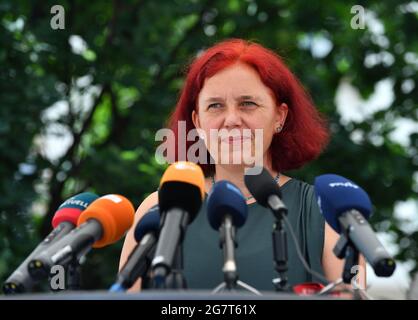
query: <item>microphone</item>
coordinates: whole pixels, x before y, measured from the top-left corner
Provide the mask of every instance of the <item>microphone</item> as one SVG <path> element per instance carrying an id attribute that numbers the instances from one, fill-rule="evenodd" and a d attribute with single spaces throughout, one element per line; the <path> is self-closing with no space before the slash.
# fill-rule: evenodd
<path id="1" fill-rule="evenodd" d="M 287 209 L 281 199 L 281 191 L 274 179 L 266 169 L 262 167 L 254 167 L 246 170 L 244 177 L 244 181 L 246 186 L 252 195 L 259 204 L 263 206 L 271 209 L 276 218 L 281 218 L 282 214 L 287 214 Z"/>
<path id="2" fill-rule="evenodd" d="M 98 196 L 92 193 L 86 192 L 75 195 L 63 202 L 56 211 L 52 220 L 52 225 L 53 229 L 50 233 L 32 252 L 8 278 L 3 285 L 3 291 L 6 294 L 21 293 L 31 291 L 36 282 L 31 277 L 28 271 L 28 265 L 30 261 L 42 251 L 46 249 L 69 233 L 76 226 L 78 217 Z"/>
<path id="3" fill-rule="evenodd" d="M 116 281 L 112 286 L 109 291 L 114 292 L 123 292 L 130 288 L 139 277 L 144 278 L 148 270 L 151 263 L 151 259 L 150 257 L 155 248 L 157 242 L 160 226 L 160 214 L 158 204 L 149 210 L 142 218 L 137 225 L 134 232 L 135 239 L 138 243 L 127 259 L 127 261 L 119 273 Z"/>
<path id="4" fill-rule="evenodd" d="M 154 258 L 151 265 L 156 285 L 159 286 L 163 285 L 167 276 L 171 271 L 176 251 L 181 257 L 181 248 L 178 248 L 183 241 L 187 227 L 195 218 L 201 206 L 205 191 L 205 182 L 202 170 L 198 165 L 190 162 L 181 161 L 171 164 L 164 173 L 160 183 L 158 194 L 159 198 L 159 205 L 161 217 L 161 225 L 160 236 L 158 241 Z"/>
<path id="5" fill-rule="evenodd" d="M 77 223 L 77 227 L 64 237 L 42 252 L 29 262 L 29 272 L 33 278 L 40 279 L 48 276 L 53 265 L 65 265 L 75 260 L 79 261 L 91 248 L 98 248 L 106 246 L 119 240 L 131 226 L 133 222 L 134 212 L 134 208 L 130 201 L 122 196 L 114 194 L 110 194 L 99 198 L 92 203 L 79 217 Z"/>
<path id="6" fill-rule="evenodd" d="M 395 261 L 387 252 L 379 241 L 367 220 L 371 215 L 371 203 L 369 197 L 365 191 L 353 182 L 341 176 L 333 174 L 327 174 L 317 177 L 315 180 L 314 188 L 320 210 L 328 224 L 339 234 L 343 233 L 359 252 L 363 254 L 372 267 L 376 275 L 382 277 L 388 277 L 392 275 L 396 267 Z M 344 258 L 336 252 L 338 243 L 334 251 L 339 258 Z"/>
<path id="7" fill-rule="evenodd" d="M 248 214 L 246 201 L 242 193 L 235 185 L 227 181 L 223 180 L 215 183 L 212 188 L 207 201 L 207 217 L 212 228 L 220 232 L 220 246 L 224 252 L 224 262 L 223 269 L 225 284 L 228 289 L 232 289 L 236 286 L 238 279 L 234 250 L 237 245 L 235 237 L 235 228 L 241 227 L 246 221 Z"/>

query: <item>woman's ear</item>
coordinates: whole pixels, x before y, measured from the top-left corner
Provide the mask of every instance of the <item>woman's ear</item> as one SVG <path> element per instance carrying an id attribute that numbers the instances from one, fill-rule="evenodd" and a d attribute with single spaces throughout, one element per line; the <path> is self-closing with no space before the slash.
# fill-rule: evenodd
<path id="1" fill-rule="evenodd" d="M 279 126 L 283 127 L 285 123 L 287 117 L 288 111 L 288 107 L 286 103 L 283 103 L 277 107 L 276 120 L 276 125 Z"/>
<path id="2" fill-rule="evenodd" d="M 199 129 L 201 128 L 200 126 L 200 122 L 198 114 L 194 109 L 192 112 L 192 121 L 195 127 L 195 128 Z"/>

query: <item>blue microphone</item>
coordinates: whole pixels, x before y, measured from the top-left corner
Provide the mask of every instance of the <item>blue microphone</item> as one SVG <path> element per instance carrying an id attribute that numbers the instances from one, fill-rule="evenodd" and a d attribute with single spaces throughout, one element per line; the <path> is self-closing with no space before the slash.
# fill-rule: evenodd
<path id="1" fill-rule="evenodd" d="M 160 219 L 159 206 L 155 205 L 145 214 L 137 225 L 134 232 L 134 237 L 137 242 L 140 243 L 147 234 L 152 233 L 158 235 L 160 226 Z"/>
<path id="2" fill-rule="evenodd" d="M 388 277 L 392 275 L 396 267 L 395 261 L 388 253 L 377 238 L 368 221 L 372 211 L 372 206 L 368 195 L 363 189 L 353 182 L 341 176 L 333 174 L 327 174 L 319 176 L 315 180 L 314 187 L 316 196 L 320 210 L 328 224 L 339 234 L 343 233 L 359 252 L 363 254 L 372 267 L 377 276 Z"/>
<path id="3" fill-rule="evenodd" d="M 160 228 L 160 214 L 158 205 L 155 205 L 145 214 L 136 226 L 134 233 L 134 237 L 138 244 L 137 245 L 129 256 L 125 264 L 119 273 L 116 281 L 112 286 L 109 291 L 114 292 L 123 292 L 130 288 L 139 277 L 144 278 L 149 269 L 157 241 Z"/>
<path id="4" fill-rule="evenodd" d="M 246 201 L 242 193 L 235 185 L 227 181 L 223 180 L 217 182 L 213 185 L 212 189 L 208 196 L 207 205 L 207 216 L 211 227 L 220 232 L 221 236 L 220 245 L 224 253 L 224 262 L 223 269 L 226 288 L 231 289 L 235 287 L 238 279 L 237 270 L 234 254 L 234 250 L 237 245 L 235 237 L 235 229 L 243 226 L 247 219 L 248 213 Z"/>
<path id="5" fill-rule="evenodd" d="M 236 227 L 240 227 L 245 223 L 248 214 L 246 201 L 242 193 L 235 185 L 227 181 L 223 180 L 215 183 L 211 191 L 208 196 L 207 205 L 207 216 L 210 224 L 213 229 L 218 230 L 224 221 L 225 215 L 229 215 L 232 220 L 232 224 Z"/>

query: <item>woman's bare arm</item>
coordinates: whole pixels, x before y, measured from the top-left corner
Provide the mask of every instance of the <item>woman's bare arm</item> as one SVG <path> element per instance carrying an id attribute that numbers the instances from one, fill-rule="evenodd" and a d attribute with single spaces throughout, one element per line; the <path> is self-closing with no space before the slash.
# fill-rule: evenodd
<path id="1" fill-rule="evenodd" d="M 126 262 L 128 257 L 137 244 L 136 239 L 135 241 L 134 234 L 135 228 L 137 224 L 147 211 L 152 207 L 158 203 L 158 193 L 154 192 L 147 197 L 141 204 L 136 211 L 134 223 L 133 225 L 126 235 L 125 239 L 120 258 L 119 267 L 119 271 L 123 267 Z M 138 279 L 132 287 L 127 292 L 138 292 L 141 288 L 141 279 Z"/>
<path id="2" fill-rule="evenodd" d="M 325 239 L 323 252 L 322 263 L 325 275 L 328 280 L 332 282 L 342 277 L 345 260 L 337 258 L 333 252 L 333 249 L 339 238 L 339 234 L 336 232 L 325 222 Z M 357 277 L 358 282 L 357 283 L 360 288 L 366 288 L 366 263 L 364 257 L 360 254 L 359 261 L 359 273 Z"/>

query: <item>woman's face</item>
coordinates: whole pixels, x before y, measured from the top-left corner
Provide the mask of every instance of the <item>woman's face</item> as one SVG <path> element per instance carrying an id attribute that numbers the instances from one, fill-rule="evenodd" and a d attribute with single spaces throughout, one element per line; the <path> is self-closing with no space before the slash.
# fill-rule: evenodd
<path id="1" fill-rule="evenodd" d="M 272 90 L 264 85 L 256 71 L 248 65 L 241 63 L 236 63 L 222 70 L 210 78 L 206 79 L 198 97 L 196 111 L 193 111 L 192 117 L 195 127 L 204 131 L 206 147 L 216 162 L 221 158 L 224 164 L 231 164 L 235 153 L 241 153 L 238 157 L 243 161 L 242 155 L 249 151 L 251 145 L 251 157 L 262 156 L 263 165 L 268 158 L 268 150 L 277 127 L 284 124 L 288 109 L 286 104 L 277 105 Z M 212 129 L 219 131 L 219 138 L 210 140 L 211 133 L 217 132 Z M 225 163 L 225 159 L 229 154 L 229 162 Z"/>

